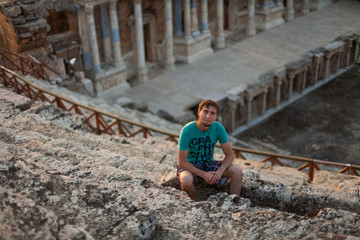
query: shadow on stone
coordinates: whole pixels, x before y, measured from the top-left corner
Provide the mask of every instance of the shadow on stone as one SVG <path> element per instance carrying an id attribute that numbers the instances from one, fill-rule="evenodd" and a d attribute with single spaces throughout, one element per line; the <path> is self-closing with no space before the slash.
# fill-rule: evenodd
<path id="1" fill-rule="evenodd" d="M 228 192 L 228 185 L 224 186 L 216 185 L 210 185 L 206 183 L 203 179 L 197 177 L 196 182 L 196 197 L 197 201 L 204 201 L 208 200 L 208 198 L 219 193 L 226 192 Z M 164 186 L 169 186 L 181 191 L 181 188 L 180 183 L 177 177 L 173 177 L 161 184 Z"/>
<path id="2" fill-rule="evenodd" d="M 276 183 L 266 182 L 262 180 L 244 179 L 242 187 L 241 197 L 249 200 L 252 207 L 272 208 L 277 210 L 296 214 L 312 218 L 316 216 L 320 209 L 329 208 L 344 210 L 356 213 L 360 213 L 360 204 L 358 198 L 335 191 L 320 189 L 307 186 L 290 186 L 280 183 Z M 208 201 L 210 197 L 223 192 L 228 192 L 228 185 L 224 187 L 206 184 L 205 180 L 197 179 L 196 193 L 197 201 Z M 179 190 L 181 190 L 179 180 L 175 176 L 162 183 L 163 186 L 169 186 Z"/>

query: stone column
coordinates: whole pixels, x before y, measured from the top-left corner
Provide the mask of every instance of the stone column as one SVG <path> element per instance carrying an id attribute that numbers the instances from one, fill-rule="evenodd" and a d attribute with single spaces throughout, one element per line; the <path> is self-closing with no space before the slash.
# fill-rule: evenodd
<path id="1" fill-rule="evenodd" d="M 173 70 L 175 67 L 174 63 L 175 63 L 174 53 L 173 44 L 173 31 L 172 12 L 172 0 L 165 0 L 165 15 L 166 25 L 165 34 L 166 38 L 165 40 L 166 50 L 165 69 L 168 70 Z"/>
<path id="2" fill-rule="evenodd" d="M 145 62 L 145 54 L 144 39 L 143 26 L 142 9 L 141 0 L 134 0 L 135 17 L 136 33 L 136 47 L 137 59 L 137 77 L 140 82 L 142 82 L 148 80 L 147 70 Z"/>
<path id="3" fill-rule="evenodd" d="M 111 54 L 112 51 L 111 46 L 110 31 L 108 13 L 108 8 L 107 4 L 102 4 L 100 7 L 101 28 L 102 34 L 102 41 L 104 53 L 105 61 L 106 63 L 110 63 L 112 61 Z"/>
<path id="4" fill-rule="evenodd" d="M 236 112 L 238 101 L 237 102 L 238 96 L 237 98 L 231 99 L 229 99 L 230 118 L 230 129 L 229 129 L 232 133 L 235 130 L 236 126 Z"/>
<path id="5" fill-rule="evenodd" d="M 200 33 L 198 29 L 198 22 L 197 5 L 197 0 L 192 0 L 191 9 L 191 31 L 193 36 L 195 36 L 199 34 Z"/>
<path id="6" fill-rule="evenodd" d="M 184 18 L 185 38 L 187 39 L 191 38 L 191 15 L 190 4 L 190 0 L 184 0 Z"/>
<path id="7" fill-rule="evenodd" d="M 88 6 L 87 4 L 86 9 L 86 15 L 88 24 L 89 32 L 90 43 L 91 53 L 91 57 L 93 65 L 93 70 L 98 71 L 102 70 L 101 69 L 99 53 L 98 46 L 97 38 L 96 33 L 95 22 L 94 17 L 93 6 Z"/>
<path id="8" fill-rule="evenodd" d="M 301 8 L 302 13 L 307 14 L 310 12 L 309 4 L 309 0 L 303 0 L 302 9 Z"/>
<path id="9" fill-rule="evenodd" d="M 323 54 L 321 53 L 316 53 L 314 56 L 315 64 L 314 83 L 316 84 L 318 80 L 319 72 L 319 68 L 321 59 L 323 56 Z"/>
<path id="10" fill-rule="evenodd" d="M 208 23 L 208 0 L 202 0 L 202 5 L 201 3 L 202 11 L 202 33 L 207 33 L 209 32 Z"/>
<path id="11" fill-rule="evenodd" d="M 336 67 L 336 71 L 337 73 L 340 69 L 340 67 L 342 56 L 344 52 L 344 47 L 340 47 L 342 48 L 338 51 L 338 55 Z"/>
<path id="12" fill-rule="evenodd" d="M 293 0 L 287 0 L 287 4 L 286 8 L 285 17 L 286 21 L 290 21 L 294 19 L 294 11 Z"/>
<path id="13" fill-rule="evenodd" d="M 266 113 L 267 103 L 266 95 L 267 96 L 268 89 L 264 89 L 264 91 L 262 95 L 262 117 L 265 117 Z"/>
<path id="14" fill-rule="evenodd" d="M 301 93 L 303 93 L 306 87 L 307 75 L 307 69 L 308 71 L 307 67 L 306 67 L 303 72 L 302 78 Z"/>
<path id="15" fill-rule="evenodd" d="M 251 36 L 256 35 L 255 15 L 255 0 L 248 0 L 248 19 L 247 30 L 247 34 Z"/>
<path id="16" fill-rule="evenodd" d="M 347 53 L 346 60 L 346 64 L 345 64 L 347 68 L 350 64 L 350 61 L 351 49 L 353 41 L 353 39 L 347 38 L 346 41 L 346 55 Z"/>
<path id="17" fill-rule="evenodd" d="M 359 51 L 360 37 L 360 33 L 356 34 L 355 37 L 356 46 L 355 50 L 354 63 L 356 63 L 359 59 Z"/>
<path id="18" fill-rule="evenodd" d="M 330 52 L 325 52 L 325 79 L 326 81 L 329 76 L 330 70 L 330 62 L 331 56 Z"/>
<path id="19" fill-rule="evenodd" d="M 111 0 L 110 3 L 110 15 L 111 25 L 112 39 L 112 43 L 114 59 L 115 66 L 120 67 L 125 67 L 125 64 L 122 59 L 121 52 L 121 38 L 120 38 L 118 22 L 117 10 L 116 6 L 117 0 Z"/>
<path id="20" fill-rule="evenodd" d="M 216 31 L 215 42 L 216 48 L 221 49 L 225 48 L 225 44 L 224 25 L 224 0 L 216 0 Z"/>
<path id="21" fill-rule="evenodd" d="M 175 36 L 182 36 L 184 34 L 182 28 L 182 15 L 181 0 L 174 0 L 174 18 L 175 32 Z"/>
<path id="22" fill-rule="evenodd" d="M 275 80 L 276 92 L 276 107 L 277 109 L 280 105 L 281 97 L 281 89 L 282 81 L 281 77 L 277 76 L 276 76 Z"/>
<path id="23" fill-rule="evenodd" d="M 249 94 L 246 96 L 248 109 L 247 110 L 247 125 L 250 126 L 252 118 L 251 114 L 252 112 L 252 106 L 253 96 L 252 96 Z"/>
<path id="24" fill-rule="evenodd" d="M 91 55 L 89 37 L 87 23 L 87 16 L 85 11 L 85 8 L 77 4 L 76 3 L 76 8 L 77 18 L 79 29 L 79 35 L 81 40 L 82 46 L 82 56 L 83 66 L 85 70 L 90 70 L 92 66 Z"/>
<path id="25" fill-rule="evenodd" d="M 266 14 L 269 14 L 270 12 L 270 0 L 264 0 L 264 4 L 263 2 L 264 6 L 263 4 L 263 9 Z"/>
<path id="26" fill-rule="evenodd" d="M 235 26 L 236 12 L 237 11 L 235 7 L 235 0 L 229 0 L 228 3 L 228 16 L 226 16 L 224 17 L 228 19 L 228 27 L 229 31 L 234 31 Z"/>
<path id="27" fill-rule="evenodd" d="M 289 74 L 289 83 L 288 96 L 289 94 L 288 100 L 290 101 L 292 97 L 293 89 L 293 83 L 295 76 L 295 72 L 293 71 L 292 70 Z"/>

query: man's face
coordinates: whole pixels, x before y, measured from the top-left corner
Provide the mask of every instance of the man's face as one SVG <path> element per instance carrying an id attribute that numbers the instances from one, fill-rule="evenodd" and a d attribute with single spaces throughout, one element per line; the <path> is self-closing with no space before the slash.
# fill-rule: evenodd
<path id="1" fill-rule="evenodd" d="M 205 127 L 210 127 L 211 124 L 216 120 L 217 116 L 217 111 L 215 107 L 213 106 L 208 106 L 210 107 L 204 106 L 203 107 L 199 113 L 198 111 L 198 119 L 199 123 Z"/>

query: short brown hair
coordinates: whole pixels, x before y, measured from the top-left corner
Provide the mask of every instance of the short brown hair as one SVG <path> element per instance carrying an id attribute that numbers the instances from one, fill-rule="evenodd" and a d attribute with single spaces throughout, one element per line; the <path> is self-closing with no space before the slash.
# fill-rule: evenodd
<path id="1" fill-rule="evenodd" d="M 216 115 L 217 113 L 218 115 L 219 109 L 217 102 L 214 101 L 210 99 L 208 99 L 203 101 L 199 104 L 198 108 L 198 112 L 200 112 L 205 105 L 207 108 L 211 106 L 215 107 L 216 111 Z"/>

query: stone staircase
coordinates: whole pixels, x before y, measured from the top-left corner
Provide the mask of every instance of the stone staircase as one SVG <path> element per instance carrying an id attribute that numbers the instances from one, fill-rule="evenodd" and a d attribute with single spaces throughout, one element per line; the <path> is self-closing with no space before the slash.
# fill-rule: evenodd
<path id="1" fill-rule="evenodd" d="M 242 197 L 229 195 L 220 188 L 199 185 L 204 194 L 202 201 L 192 201 L 179 188 L 175 175 L 177 156 L 176 144 L 156 137 L 150 138 L 125 138 L 120 136 L 96 135 L 88 132 L 80 116 L 64 112 L 48 103 L 36 102 L 0 87 L 0 225 L 1 239 L 209 239 L 266 239 L 270 238 L 289 239 L 299 238 L 310 239 L 360 239 L 359 217 L 360 209 L 358 193 L 348 191 L 350 186 L 359 187 L 359 178 L 352 176 L 336 176 L 339 180 L 331 186 L 347 185 L 337 190 L 323 187 L 315 183 L 310 183 L 306 175 L 289 168 L 279 168 L 257 162 L 236 160 L 244 169 L 244 177 Z M 333 175 L 329 173 L 319 180 Z"/>

